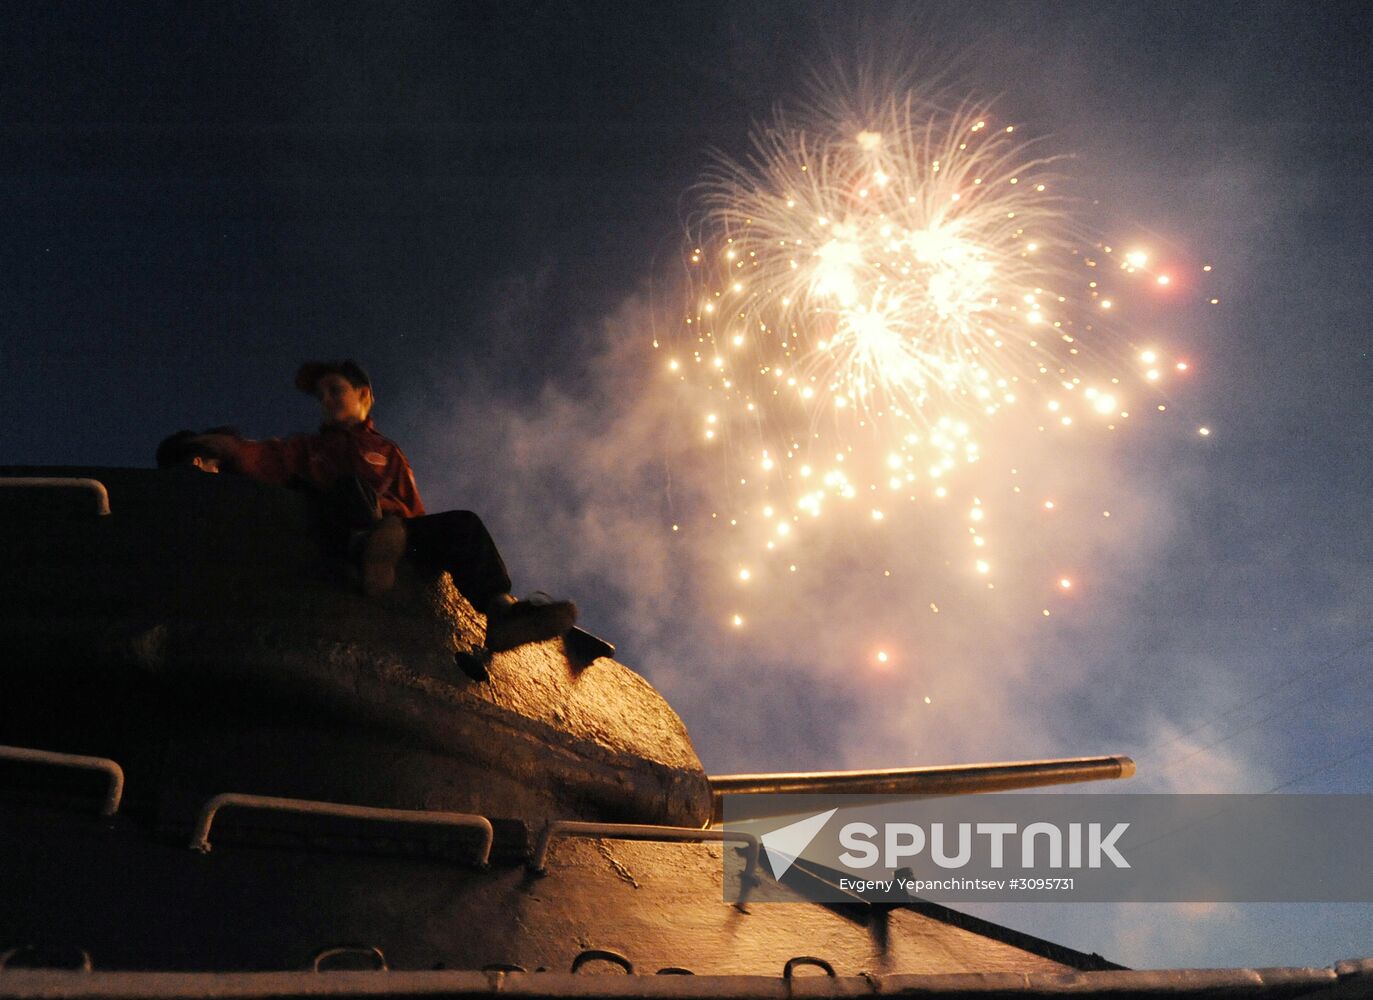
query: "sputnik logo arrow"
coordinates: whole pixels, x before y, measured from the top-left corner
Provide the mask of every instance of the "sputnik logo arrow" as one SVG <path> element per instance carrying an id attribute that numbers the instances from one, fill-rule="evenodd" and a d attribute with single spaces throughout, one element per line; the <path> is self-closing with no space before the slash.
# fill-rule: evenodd
<path id="1" fill-rule="evenodd" d="M 837 810 L 837 807 L 826 812 L 814 815 L 764 834 L 760 838 L 775 878 L 780 880 L 793 863 L 805 850 Z"/>

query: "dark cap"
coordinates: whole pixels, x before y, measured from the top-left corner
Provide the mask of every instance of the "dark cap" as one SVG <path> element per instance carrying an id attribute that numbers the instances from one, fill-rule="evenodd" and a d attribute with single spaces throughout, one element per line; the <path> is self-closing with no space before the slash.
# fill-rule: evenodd
<path id="1" fill-rule="evenodd" d="M 209 459 L 218 458 L 218 454 L 207 446 L 197 442 L 200 432 L 188 430 L 180 430 L 162 440 L 157 447 L 155 457 L 158 468 L 168 468 L 188 464 L 195 458 Z"/>
<path id="2" fill-rule="evenodd" d="M 350 358 L 342 361 L 328 362 L 312 362 L 303 364 L 298 370 L 295 376 L 295 385 L 301 391 L 310 395 L 315 394 L 319 380 L 326 375 L 335 374 L 342 376 L 355 388 L 372 385 L 370 379 L 366 372 Z"/>

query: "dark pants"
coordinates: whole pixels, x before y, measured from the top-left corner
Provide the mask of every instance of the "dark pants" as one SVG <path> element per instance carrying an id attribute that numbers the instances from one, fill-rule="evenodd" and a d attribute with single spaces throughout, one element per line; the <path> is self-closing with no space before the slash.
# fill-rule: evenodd
<path id="1" fill-rule="evenodd" d="M 477 515 L 470 511 L 449 511 L 404 520 L 408 537 L 407 552 L 414 561 L 424 568 L 449 572 L 457 588 L 474 607 L 484 612 L 493 598 L 510 592 L 512 585 L 506 566 L 485 526 Z M 320 522 L 327 542 L 334 548 L 345 550 L 354 532 L 370 529 L 382 516 L 373 488 L 358 478 L 346 476 L 328 490 L 318 494 Z"/>
<path id="2" fill-rule="evenodd" d="M 477 515 L 470 511 L 448 511 L 409 519 L 405 522 L 408 534 L 408 553 L 417 564 L 450 573 L 457 588 L 477 610 L 485 611 L 493 598 L 510 592 L 512 585 L 507 569 L 486 527 Z"/>

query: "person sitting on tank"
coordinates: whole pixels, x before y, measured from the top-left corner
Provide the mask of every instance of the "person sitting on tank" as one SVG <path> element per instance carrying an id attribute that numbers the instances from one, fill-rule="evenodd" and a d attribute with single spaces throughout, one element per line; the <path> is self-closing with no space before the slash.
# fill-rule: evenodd
<path id="1" fill-rule="evenodd" d="M 180 430 L 164 438 L 158 445 L 154 456 L 158 469 L 174 469 L 179 468 L 192 469 L 208 473 L 219 473 L 221 469 L 221 460 L 215 451 L 208 445 L 201 442 L 202 432 L 187 430 Z"/>
<path id="2" fill-rule="evenodd" d="M 459 592 L 487 617 L 486 648 L 494 652 L 563 635 L 576 623 L 576 608 L 572 602 L 516 600 L 505 563 L 483 522 L 471 510 L 426 514 L 410 464 L 400 447 L 377 431 L 371 415 L 375 399 L 370 377 L 357 363 L 351 360 L 304 363 L 295 374 L 295 387 L 320 401 L 324 422 L 318 431 L 256 441 L 225 433 L 208 433 L 191 438 L 220 458 L 227 469 L 256 480 L 284 486 L 303 485 L 322 501 L 327 533 L 345 541 L 360 567 L 362 589 L 371 597 L 379 596 L 393 588 L 398 561 L 407 553 L 419 566 L 450 573 Z"/>

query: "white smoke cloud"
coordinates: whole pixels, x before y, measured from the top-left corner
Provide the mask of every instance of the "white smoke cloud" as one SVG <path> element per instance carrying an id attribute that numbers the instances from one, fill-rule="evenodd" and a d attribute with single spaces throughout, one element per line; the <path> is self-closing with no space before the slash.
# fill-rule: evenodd
<path id="1" fill-rule="evenodd" d="M 420 479 L 431 507 L 466 506 L 482 512 L 501 544 L 519 588 L 558 591 L 580 601 L 587 626 L 620 643 L 623 660 L 649 677 L 684 716 L 708 765 L 720 769 L 886 766 L 1057 754 L 1078 755 L 1115 749 L 1080 735 L 1094 728 L 1061 711 L 1062 701 L 1113 657 L 1110 636 L 1129 611 L 1130 569 L 1166 540 L 1172 518 L 1168 495 L 1124 473 L 1107 432 L 1086 431 L 1070 440 L 1012 426 L 993 436 L 982 463 L 968 468 L 950 501 L 903 503 L 880 523 L 861 505 L 829 513 L 775 553 L 766 553 L 732 518 L 728 449 L 701 441 L 692 390 L 666 377 L 651 342 L 664 317 L 636 295 L 590 335 L 600 343 L 586 380 L 546 385 L 536 398 L 512 398 L 506 389 L 463 373 L 434 395 L 450 402 L 422 422 L 432 431 L 416 450 L 427 457 Z M 497 356 L 517 356 L 525 337 L 519 321 L 536 304 L 515 302 L 508 288 L 483 338 Z M 967 532 L 967 496 L 984 499 L 991 575 L 977 575 Z M 537 281 L 517 293 L 537 297 Z"/>
<path id="2" fill-rule="evenodd" d="M 641 293 L 594 327 L 571 321 L 558 336 L 585 345 L 595 358 L 533 396 L 516 396 L 481 363 L 465 366 L 414 420 L 431 431 L 415 448 L 429 505 L 472 507 L 487 517 L 521 587 L 550 589 L 578 599 L 587 625 L 619 643 L 623 662 L 644 673 L 682 714 L 710 771 L 892 766 L 1116 752 L 1136 755 L 1140 775 L 1121 791 L 1256 792 L 1281 784 L 1309 757 L 1312 732 L 1327 732 L 1334 746 L 1361 730 L 1357 712 L 1333 713 L 1316 680 L 1299 687 L 1292 714 L 1240 731 L 1287 702 L 1256 695 L 1309 665 L 1318 649 L 1366 619 L 1370 571 L 1354 549 L 1331 549 L 1294 497 L 1265 493 L 1292 476 L 1266 455 L 1237 455 L 1231 439 L 1262 440 L 1254 426 L 1293 427 L 1287 414 L 1307 401 L 1318 366 L 1290 367 L 1289 329 L 1235 333 L 1222 309 L 1175 324 L 1157 311 L 1145 334 L 1191 349 L 1197 384 L 1116 436 L 1086 431 L 1066 439 L 1002 427 L 961 486 L 988 499 L 993 591 L 969 570 L 964 509 L 921 502 L 874 524 L 861 517 L 832 517 L 796 539 L 794 559 L 758 559 L 730 526 L 731 478 L 721 450 L 702 443 L 692 397 L 666 378 L 650 345 L 671 312 Z M 1278 186 L 1273 162 L 1289 136 L 1251 132 L 1205 158 L 1189 152 L 1210 145 L 1213 122 L 1200 114 L 1162 137 L 1180 152 L 1130 163 L 1119 152 L 1141 142 L 1138 122 L 1067 118 L 1061 134 L 1098 147 L 1080 161 L 1085 194 L 1160 223 L 1156 242 L 1190 261 L 1215 263 L 1214 289 L 1226 308 L 1249 297 L 1251 316 L 1267 293 L 1248 276 L 1268 267 L 1312 193 Z M 1136 966 L 1307 963 L 1345 956 L 1312 952 L 1286 929 L 1316 919 L 1335 947 L 1357 923 L 1353 908 L 1119 905 L 979 909 L 991 918 Z M 537 277 L 507 285 L 483 330 L 490 358 L 508 366 L 540 352 L 527 321 L 549 290 Z M 1274 611 L 1275 580 L 1290 587 L 1291 611 Z M 1085 85 L 1069 73 L 1062 100 L 1071 109 Z M 1203 452 L 1195 435 L 1201 422 L 1216 431 Z"/>

